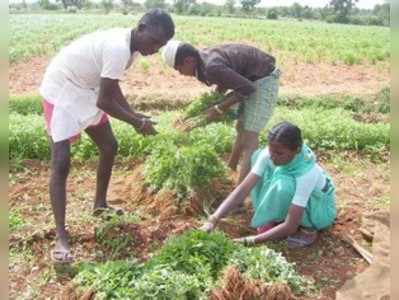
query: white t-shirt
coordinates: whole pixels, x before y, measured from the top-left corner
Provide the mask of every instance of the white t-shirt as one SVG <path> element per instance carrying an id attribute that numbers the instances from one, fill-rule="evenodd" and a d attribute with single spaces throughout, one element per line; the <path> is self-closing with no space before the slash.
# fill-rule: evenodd
<path id="1" fill-rule="evenodd" d="M 53 117 L 59 120 L 52 121 L 51 130 L 54 142 L 68 138 L 78 133 L 89 126 L 98 122 L 103 113 L 96 105 L 101 78 L 121 79 L 125 70 L 130 67 L 138 52 L 130 55 L 131 29 L 121 28 L 116 28 L 108 30 L 96 32 L 85 35 L 74 41 L 60 51 L 52 60 L 45 73 L 40 89 L 40 93 L 44 99 L 54 105 Z"/>
<path id="2" fill-rule="evenodd" d="M 316 163 L 315 166 L 303 175 L 296 178 L 296 190 L 294 196 L 291 203 L 301 207 L 306 207 L 310 197 L 311 193 L 316 189 L 322 190 L 325 185 L 326 181 L 326 175 L 324 171 L 319 164 Z M 276 167 L 271 159 L 268 147 L 260 152 L 256 162 L 250 172 L 253 173 L 260 177 L 262 177 L 267 167 L 271 167 L 273 169 Z"/>

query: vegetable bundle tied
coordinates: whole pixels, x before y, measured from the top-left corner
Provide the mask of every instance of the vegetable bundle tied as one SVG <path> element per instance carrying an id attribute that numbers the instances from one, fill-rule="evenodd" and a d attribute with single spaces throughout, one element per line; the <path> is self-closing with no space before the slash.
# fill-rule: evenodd
<path id="1" fill-rule="evenodd" d="M 216 92 L 212 92 L 210 93 L 205 93 L 195 100 L 184 110 L 183 114 L 176 119 L 174 124 L 175 128 L 185 132 L 188 132 L 198 127 L 202 127 L 207 125 L 206 115 L 204 112 L 209 108 L 213 106 L 222 102 L 224 98 L 223 94 Z M 223 115 L 218 121 L 234 121 L 236 113 L 231 109 Z"/>

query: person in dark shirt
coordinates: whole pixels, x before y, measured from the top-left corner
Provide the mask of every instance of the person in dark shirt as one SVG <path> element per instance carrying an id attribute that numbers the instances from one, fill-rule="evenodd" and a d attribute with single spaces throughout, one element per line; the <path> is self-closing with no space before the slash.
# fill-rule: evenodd
<path id="1" fill-rule="evenodd" d="M 190 44 L 173 40 L 168 42 L 161 53 L 165 63 L 183 75 L 196 77 L 200 81 L 208 86 L 216 85 L 216 91 L 225 94 L 224 100 L 219 104 L 208 109 L 204 112 L 208 122 L 216 121 L 233 105 L 239 104 L 237 126 L 237 137 L 229 161 L 229 167 L 235 171 L 241 156 L 239 184 L 249 172 L 251 156 L 259 145 L 259 134 L 270 119 L 277 101 L 279 84 L 280 71 L 276 66 L 276 61 L 274 57 L 252 46 L 241 44 L 226 44 L 214 47 L 202 49 L 197 49 Z M 232 92 L 226 93 L 229 89 Z"/>

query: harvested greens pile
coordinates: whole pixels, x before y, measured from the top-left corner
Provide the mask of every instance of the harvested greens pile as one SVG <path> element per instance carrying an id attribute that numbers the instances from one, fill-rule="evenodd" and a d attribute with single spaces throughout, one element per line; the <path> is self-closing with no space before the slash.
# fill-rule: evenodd
<path id="1" fill-rule="evenodd" d="M 303 292 L 308 288 L 309 282 L 295 272 L 294 265 L 289 263 L 278 253 L 264 246 L 253 248 L 248 248 L 234 243 L 222 233 L 217 232 L 209 234 L 198 230 L 193 230 L 176 237 L 171 237 L 161 249 L 145 263 L 139 263 L 135 261 L 111 261 L 101 264 L 84 264 L 80 266 L 80 271 L 73 281 L 84 290 L 91 289 L 96 290 L 96 299 L 131 299 L 148 300 L 152 299 L 167 300 L 185 299 L 189 300 L 202 299 L 213 299 L 237 289 L 239 285 L 244 286 L 248 295 L 259 295 L 272 290 L 276 293 L 284 293 L 290 296 L 292 292 L 297 294 Z M 291 299 L 286 297 L 277 299 Z"/>

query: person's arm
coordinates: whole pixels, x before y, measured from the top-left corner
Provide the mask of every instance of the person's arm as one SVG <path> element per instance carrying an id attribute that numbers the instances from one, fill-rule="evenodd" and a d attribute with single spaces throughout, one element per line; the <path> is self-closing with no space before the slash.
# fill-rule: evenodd
<path id="1" fill-rule="evenodd" d="M 244 100 L 243 96 L 238 93 L 234 91 L 227 94 L 224 99 L 218 106 L 223 112 L 225 112 L 233 105 L 240 102 Z"/>
<path id="2" fill-rule="evenodd" d="M 249 244 L 259 243 L 264 241 L 286 237 L 295 233 L 297 230 L 311 194 L 315 187 L 321 175 L 320 169 L 314 166 L 310 171 L 296 179 L 297 183 L 296 186 L 296 190 L 292 200 L 291 206 L 290 206 L 287 217 L 283 223 L 264 233 L 255 236 L 244 238 L 239 241 Z"/>
<path id="3" fill-rule="evenodd" d="M 118 103 L 126 110 L 136 115 L 136 117 L 145 118 L 150 119 L 151 117 L 144 114 L 138 112 L 133 109 L 128 102 L 123 94 L 119 84 L 118 85 L 115 91 L 115 98 Z"/>
<path id="4" fill-rule="evenodd" d="M 260 177 L 253 173 L 249 173 L 242 183 L 234 189 L 234 191 L 228 196 L 211 216 L 209 216 L 208 221 L 202 228 L 203 230 L 208 231 L 213 230 L 219 220 L 229 213 L 230 211 L 238 205 L 243 202 L 250 192 L 251 190 L 256 184 Z"/>
<path id="5" fill-rule="evenodd" d="M 305 209 L 303 207 L 292 204 L 289 209 L 287 216 L 284 222 L 267 231 L 267 232 L 252 236 L 237 239 L 238 242 L 243 242 L 244 244 L 251 245 L 264 242 L 270 240 L 272 240 L 287 237 L 293 234 L 297 231 L 300 224 L 301 219 Z"/>
<path id="6" fill-rule="evenodd" d="M 255 92 L 255 88 L 252 82 L 232 69 L 226 66 L 218 64 L 209 68 L 207 71 L 209 80 L 224 88 L 233 90 L 234 91 L 225 96 L 224 100 L 219 104 L 212 107 L 206 110 L 207 118 L 209 122 L 213 121 L 217 119 L 228 110 L 228 108 L 237 103 L 243 101 L 250 95 Z"/>
<path id="7" fill-rule="evenodd" d="M 102 110 L 111 116 L 132 125 L 138 131 L 144 134 L 152 134 L 157 133 L 153 127 L 153 122 L 142 117 L 133 112 L 130 107 L 129 110 L 126 106 L 130 106 L 128 104 L 126 100 L 122 101 L 121 98 L 121 91 L 119 85 L 119 81 L 115 79 L 101 78 L 100 83 L 100 88 L 99 95 L 97 101 L 97 106 Z M 125 104 L 122 103 L 126 102 Z"/>

